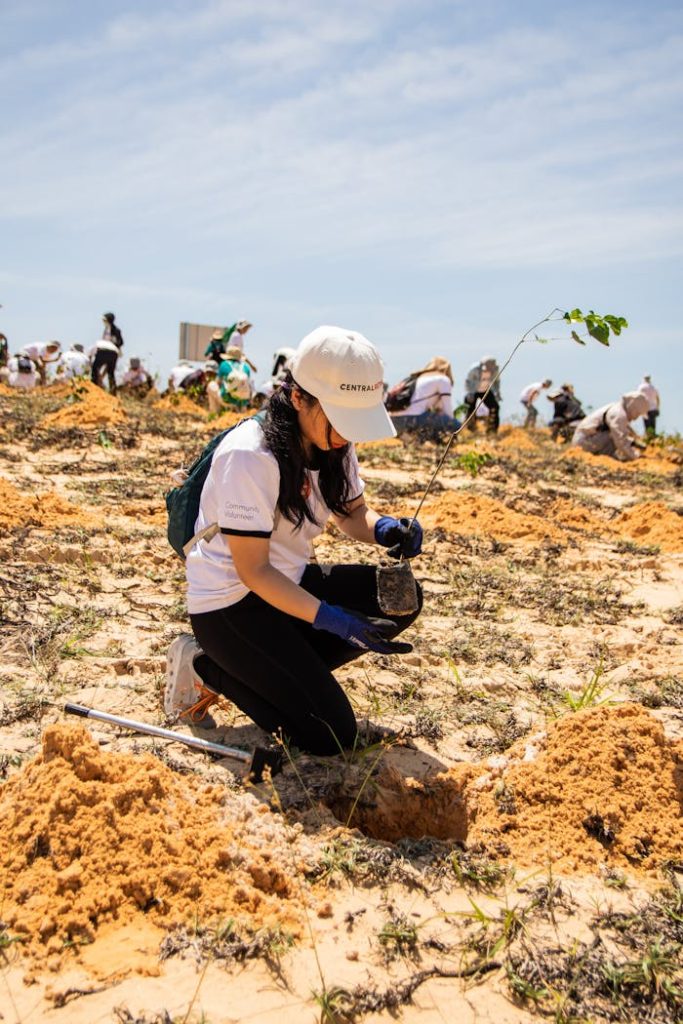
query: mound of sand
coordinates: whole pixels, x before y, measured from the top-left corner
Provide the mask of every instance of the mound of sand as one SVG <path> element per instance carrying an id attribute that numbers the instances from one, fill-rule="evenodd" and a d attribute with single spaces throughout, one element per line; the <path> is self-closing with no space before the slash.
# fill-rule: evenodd
<path id="1" fill-rule="evenodd" d="M 28 526 L 37 526 L 47 528 L 63 526 L 92 526 L 96 521 L 93 515 L 84 511 L 53 492 L 37 495 L 27 495 L 18 491 L 9 481 L 0 477 L 0 529 L 5 530 Z"/>
<path id="2" fill-rule="evenodd" d="M 622 536 L 644 544 L 659 545 L 663 551 L 683 553 L 683 516 L 669 509 L 662 502 L 649 502 L 636 505 L 626 510 L 611 524 L 613 529 Z"/>
<path id="3" fill-rule="evenodd" d="M 465 535 L 487 535 L 502 540 L 520 540 L 528 542 L 537 542 L 547 539 L 560 542 L 567 539 L 561 531 L 539 516 L 517 513 L 494 499 L 451 491 L 446 491 L 431 499 L 425 506 L 420 518 L 425 526 L 440 527 L 450 532 Z"/>
<path id="4" fill-rule="evenodd" d="M 561 452 L 561 458 L 570 458 L 592 465 L 608 469 L 614 472 L 623 470 L 629 473 L 638 472 L 650 472 L 663 475 L 671 474 L 677 471 L 680 467 L 675 461 L 663 457 L 654 450 L 649 449 L 643 452 L 640 458 L 629 462 L 623 462 L 606 455 L 597 455 L 587 452 L 580 448 L 572 446 Z"/>
<path id="5" fill-rule="evenodd" d="M 84 429 L 114 425 L 126 420 L 126 414 L 118 398 L 87 380 L 80 380 L 66 392 L 65 404 L 57 410 L 48 414 L 41 420 L 40 425 L 44 427 L 80 427 Z"/>
<path id="6" fill-rule="evenodd" d="M 166 926 L 198 920 L 204 924 L 233 918 L 254 928 L 280 925 L 299 932 L 298 888 L 294 877 L 302 865 L 304 839 L 285 835 L 281 821 L 252 797 L 177 776 L 151 755 L 135 756 L 102 752 L 85 727 L 58 725 L 45 729 L 41 754 L 0 788 L 0 862 L 5 866 L 1 917 L 10 932 L 26 940 L 21 946 L 36 956 L 51 956 L 53 970 L 66 943 L 94 942 L 102 925 L 149 921 Z"/>
<path id="7" fill-rule="evenodd" d="M 669 861 L 680 861 L 683 856 L 683 742 L 667 742 L 661 724 L 640 705 L 626 704 L 605 706 L 568 714 L 550 725 L 547 733 L 515 744 L 506 755 L 492 758 L 487 767 L 462 764 L 425 782 L 385 774 L 380 780 L 371 806 L 359 808 L 350 821 L 372 836 L 394 840 L 404 835 L 452 838 L 498 857 L 510 858 L 519 864 L 543 867 L 550 864 L 564 871 L 591 869 L 603 864 L 649 871 Z"/>
<path id="8" fill-rule="evenodd" d="M 164 411 L 168 411 L 178 415 L 189 416 L 200 418 L 204 418 L 205 414 L 205 410 L 194 402 L 184 394 L 170 394 L 158 399 L 153 402 L 153 408 Z"/>
<path id="9" fill-rule="evenodd" d="M 542 863 L 547 858 L 564 869 L 588 868 L 604 862 L 651 869 L 683 856 L 683 743 L 667 743 L 661 724 L 640 705 L 603 706 L 565 716 L 551 725 L 546 736 L 539 740 L 540 750 L 533 761 L 534 745 L 523 742 L 516 745 L 503 768 L 480 778 L 468 798 L 472 814 L 467 843 L 480 843 L 494 851 L 498 848 L 522 864 Z"/>
<path id="10" fill-rule="evenodd" d="M 522 451 L 538 451 L 538 445 L 536 441 L 528 431 L 518 427 L 502 427 L 499 432 L 496 445 L 500 448 Z"/>

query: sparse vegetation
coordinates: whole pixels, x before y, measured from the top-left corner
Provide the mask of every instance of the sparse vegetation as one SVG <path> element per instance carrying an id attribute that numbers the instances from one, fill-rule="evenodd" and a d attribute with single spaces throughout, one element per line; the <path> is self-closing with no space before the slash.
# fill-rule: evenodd
<path id="1" fill-rule="evenodd" d="M 361 835 L 354 825 L 390 815 L 383 788 L 386 772 L 428 784 L 417 800 L 434 799 L 433 781 L 462 761 L 500 766 L 537 742 L 538 732 L 611 701 L 637 700 L 675 728 L 683 701 L 675 628 L 683 623 L 682 607 L 654 610 L 631 597 L 634 586 L 671 584 L 673 563 L 656 544 L 573 527 L 564 538 L 531 543 L 486 535 L 457 535 L 439 527 L 425 532 L 425 552 L 413 565 L 425 591 L 425 611 L 410 636 L 415 652 L 403 659 L 372 655 L 338 671 L 361 723 L 357 748 L 338 758 L 314 758 L 292 750 L 283 775 L 255 799 L 274 807 L 286 827 L 315 839 L 317 855 L 288 869 L 299 881 L 310 930 L 301 942 L 283 927 L 249 928 L 248 918 L 188 922 L 167 932 L 160 959 L 184 958 L 200 972 L 217 967 L 228 993 L 247 959 L 255 976 L 264 963 L 284 998 L 300 999 L 302 1011 L 330 1024 L 347 1024 L 384 1011 L 400 1015 L 422 985 L 436 978 L 455 1016 L 463 979 L 483 987 L 494 972 L 520 1010 L 563 1024 L 587 1020 L 663 1024 L 683 1019 L 680 872 L 653 898 L 638 878 L 653 839 L 645 834 L 630 863 L 609 864 L 616 826 L 603 804 L 584 812 L 582 831 L 604 850 L 606 866 L 581 886 L 553 877 L 550 839 L 548 861 L 520 870 L 502 841 L 496 848 L 420 833 L 386 841 Z M 28 452 L 43 491 L 58 477 L 70 501 L 103 515 L 97 526 L 72 525 L 55 532 L 22 525 L 3 533 L 0 590 L 2 668 L 0 781 L 13 778 L 37 751 L 41 728 L 60 719 L 64 700 L 82 700 L 160 723 L 165 648 L 187 618 L 182 564 L 169 552 L 153 509 L 160 508 L 168 469 L 203 447 L 196 423 L 144 402 L 127 403 L 128 425 L 101 430 L 43 429 L 39 422 L 60 400 L 41 394 L 34 405 L 20 397 L 2 446 L 3 473 L 30 494 L 33 480 L 18 473 Z M 602 488 L 676 504 L 677 479 L 563 458 L 538 431 L 533 450 L 500 445 L 493 455 L 478 450 L 479 438 L 451 457 L 433 498 L 466 484 L 464 493 L 493 497 L 511 510 L 544 517 L 558 498 L 583 506 L 607 524 L 616 512 L 602 503 Z M 386 512 L 411 514 L 444 446 L 428 442 L 361 448 L 370 501 Z M 134 757 L 148 750 L 180 777 L 215 785 L 230 798 L 242 789 L 230 771 L 195 752 L 112 732 L 107 744 Z M 148 998 L 146 1010 L 118 1006 L 114 989 L 108 1011 L 121 1024 L 192 1024 L 204 1019 L 199 998 L 178 1016 Z M 333 928 L 338 949 L 351 953 L 342 978 L 325 966 L 313 991 L 296 989 L 294 962 L 310 976 L 312 949 Z M 494 810 L 512 830 L 523 803 L 515 781 L 494 774 L 491 789 Z M 377 563 L 376 551 L 354 544 L 338 532 L 322 537 L 320 558 Z M 234 708 L 215 717 L 222 740 L 247 749 L 261 737 Z M 0 922 L 0 965 L 17 964 L 27 941 L 21 931 Z M 54 854 L 48 834 L 31 837 L 28 855 L 42 865 Z M 95 995 L 95 990 L 64 989 L 64 1004 Z M 124 519 L 115 512 L 126 504 L 133 510 Z"/>

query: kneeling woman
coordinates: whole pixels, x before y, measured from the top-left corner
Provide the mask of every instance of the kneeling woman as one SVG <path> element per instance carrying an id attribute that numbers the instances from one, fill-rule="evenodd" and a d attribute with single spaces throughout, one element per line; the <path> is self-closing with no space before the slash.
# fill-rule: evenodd
<path id="1" fill-rule="evenodd" d="M 329 517 L 351 538 L 392 548 L 390 555 L 412 557 L 421 551 L 422 531 L 418 524 L 379 515 L 366 505 L 353 442 L 376 440 L 395 434 L 382 402 L 382 363 L 376 350 L 360 333 L 322 326 L 302 340 L 283 386 L 270 398 L 263 421 L 246 419 L 218 445 L 202 493 L 196 531 L 216 522 L 222 531 L 209 541 L 198 541 L 187 558 L 188 606 L 194 638 L 185 634 L 172 643 L 168 655 L 165 708 L 169 715 L 187 714 L 190 718 L 217 693 L 229 699 L 265 731 L 280 735 L 300 749 L 317 754 L 334 754 L 355 744 L 357 726 L 350 702 L 332 672 L 369 649 L 383 653 L 406 653 L 412 646 L 394 640 L 419 614 L 383 619 L 377 600 L 376 569 L 372 566 L 343 564 L 328 566 L 309 564 L 313 539 L 322 532 Z"/>

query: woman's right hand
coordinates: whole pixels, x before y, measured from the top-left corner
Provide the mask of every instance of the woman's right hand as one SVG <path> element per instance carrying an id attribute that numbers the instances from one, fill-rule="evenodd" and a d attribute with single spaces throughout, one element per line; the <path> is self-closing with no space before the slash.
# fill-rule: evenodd
<path id="1" fill-rule="evenodd" d="M 322 601 L 312 626 L 316 629 L 328 631 L 340 637 L 354 646 L 379 653 L 409 653 L 413 649 L 411 644 L 390 639 L 391 634 L 396 630 L 396 623 L 391 620 L 366 616 L 356 611 L 350 611 L 339 606 L 330 605 Z"/>

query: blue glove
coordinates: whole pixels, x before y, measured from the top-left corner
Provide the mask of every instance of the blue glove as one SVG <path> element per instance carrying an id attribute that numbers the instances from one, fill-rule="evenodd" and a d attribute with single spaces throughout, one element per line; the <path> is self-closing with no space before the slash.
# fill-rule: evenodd
<path id="1" fill-rule="evenodd" d="M 368 617 L 358 612 L 350 611 L 339 606 L 330 605 L 322 601 L 313 624 L 313 628 L 330 632 L 340 637 L 350 644 L 359 648 L 387 654 L 392 653 L 409 653 L 413 649 L 411 644 L 390 640 L 389 635 L 396 629 L 396 623 L 386 619 Z"/>
<path id="2" fill-rule="evenodd" d="M 406 517 L 399 519 L 388 516 L 382 516 L 375 525 L 374 532 L 377 543 L 390 549 L 388 555 L 394 558 L 411 558 L 421 553 L 423 536 L 423 531 L 418 521 Z"/>

